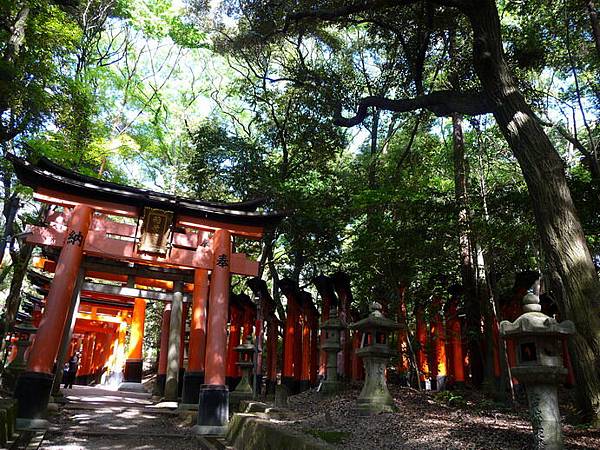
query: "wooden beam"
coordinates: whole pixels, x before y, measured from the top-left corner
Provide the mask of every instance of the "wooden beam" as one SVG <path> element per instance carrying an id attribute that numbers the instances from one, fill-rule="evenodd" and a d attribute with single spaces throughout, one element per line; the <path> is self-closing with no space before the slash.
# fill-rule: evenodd
<path id="1" fill-rule="evenodd" d="M 213 220 L 185 215 L 179 215 L 176 217 L 177 225 L 200 230 L 213 232 L 219 229 L 228 230 L 231 235 L 257 240 L 261 239 L 264 233 L 264 227 L 259 226 L 241 225 L 235 225 Z"/>
<path id="2" fill-rule="evenodd" d="M 170 267 L 212 270 L 213 257 L 211 248 L 199 247 L 194 251 L 173 246 L 168 257 L 162 257 L 146 254 L 138 254 L 135 242 L 111 238 L 102 232 L 90 230 L 84 243 L 84 252 L 89 255 L 112 259 L 128 260 L 134 262 L 145 264 L 155 264 Z M 27 242 L 36 245 L 56 247 L 62 247 L 66 238 L 67 230 L 63 225 L 52 222 L 47 227 L 33 226 L 28 227 L 31 234 L 27 236 Z M 248 276 L 258 276 L 258 262 L 250 260 L 243 254 L 232 254 L 230 264 L 231 273 Z"/>
<path id="3" fill-rule="evenodd" d="M 149 300 L 168 301 L 172 301 L 173 297 L 172 293 L 161 292 L 134 288 L 117 286 L 100 284 L 96 283 L 84 282 L 82 286 L 82 295 L 85 296 L 87 292 L 91 292 L 125 297 L 138 298 L 143 298 Z M 191 296 L 187 295 L 184 295 L 184 301 L 191 301 Z"/>
<path id="4" fill-rule="evenodd" d="M 140 208 L 133 206 L 114 203 L 82 197 L 75 195 L 58 192 L 39 187 L 33 195 L 35 199 L 45 203 L 54 204 L 70 208 L 74 207 L 80 204 L 92 207 L 95 211 L 99 211 L 104 213 L 135 218 L 139 217 Z"/>

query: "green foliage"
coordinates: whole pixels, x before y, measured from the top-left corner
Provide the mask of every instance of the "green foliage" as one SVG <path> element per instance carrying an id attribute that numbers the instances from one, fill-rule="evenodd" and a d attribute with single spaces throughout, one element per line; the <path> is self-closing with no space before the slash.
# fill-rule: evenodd
<path id="1" fill-rule="evenodd" d="M 350 433 L 346 432 L 326 430 L 308 429 L 304 431 L 313 436 L 323 440 L 328 443 L 334 444 L 338 444 L 344 442 L 344 440 L 350 437 Z"/>
<path id="2" fill-rule="evenodd" d="M 447 391 L 441 391 L 435 394 L 434 397 L 435 401 L 450 406 L 459 408 L 463 408 L 467 406 L 467 402 L 463 396 L 459 392 L 453 391 L 445 390 Z"/>

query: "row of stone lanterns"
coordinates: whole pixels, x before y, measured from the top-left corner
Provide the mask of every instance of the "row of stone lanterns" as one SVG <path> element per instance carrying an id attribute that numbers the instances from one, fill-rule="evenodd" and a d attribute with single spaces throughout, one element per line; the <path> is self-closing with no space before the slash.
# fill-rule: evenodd
<path id="1" fill-rule="evenodd" d="M 558 322 L 554 319 L 542 313 L 539 298 L 539 279 L 523 298 L 523 313 L 515 322 L 503 321 L 500 325 L 500 333 L 503 338 L 514 340 L 517 346 L 517 365 L 512 368 L 512 375 L 526 386 L 534 438 L 534 447 L 547 450 L 563 449 L 563 442 L 557 394 L 557 386 L 566 378 L 567 370 L 563 365 L 562 342 L 566 337 L 575 333 L 574 324 L 570 321 Z M 373 303 L 370 307 L 370 315 L 348 327 L 362 334 L 361 347 L 355 352 L 362 358 L 365 369 L 365 381 L 354 410 L 363 415 L 394 411 L 394 403 L 386 385 L 385 371 L 388 360 L 395 352 L 389 348 L 388 341 L 389 334 L 402 328 L 400 324 L 383 316 L 380 303 Z M 331 395 L 339 391 L 340 387 L 337 375 L 337 354 L 340 349 L 340 333 L 344 326 L 338 318 L 336 309 L 332 308 L 330 318 L 320 326 L 325 336 L 322 348 L 327 354 L 327 365 L 326 378 L 321 382 L 320 391 L 321 395 Z"/>
<path id="2" fill-rule="evenodd" d="M 348 326 L 361 334 L 362 338 L 360 348 L 356 350 L 356 354 L 362 358 L 365 369 L 365 381 L 357 402 L 356 410 L 359 414 L 364 415 L 394 411 L 394 403 L 387 387 L 385 375 L 386 366 L 389 359 L 395 352 L 388 346 L 388 337 L 390 333 L 401 328 L 400 324 L 383 316 L 380 304 L 375 302 L 370 305 L 370 314 L 365 318 Z M 337 354 L 340 349 L 340 331 L 345 328 L 337 316 L 337 312 L 334 307 L 330 313 L 330 318 L 322 324 L 321 329 L 325 336 L 324 343 L 321 347 L 327 354 L 327 365 L 326 378 L 322 381 L 319 391 L 322 395 L 329 395 L 337 393 L 340 387 L 337 375 Z"/>
<path id="3" fill-rule="evenodd" d="M 524 312 L 515 322 L 504 321 L 499 325 L 502 338 L 514 340 L 517 347 L 517 365 L 512 368 L 512 373 L 527 389 L 535 447 L 550 450 L 563 448 L 561 427 L 557 396 L 557 387 L 567 374 L 561 352 L 563 339 L 576 332 L 573 323 L 569 321 L 560 322 L 542 313 L 539 301 L 539 279 L 523 298 Z M 357 413 L 363 415 L 394 411 L 394 402 L 387 387 L 385 373 L 388 359 L 396 353 L 388 346 L 388 338 L 391 333 L 402 329 L 402 325 L 383 316 L 380 303 L 370 304 L 370 312 L 367 317 L 348 326 L 361 334 L 361 346 L 355 353 L 362 358 L 365 369 L 365 381 L 355 407 Z M 331 308 L 329 319 L 320 325 L 324 338 L 321 349 L 326 352 L 326 375 L 319 388 L 319 393 L 324 396 L 335 395 L 341 388 L 337 373 L 337 355 L 341 348 L 340 335 L 345 326 L 338 317 L 337 308 Z M 250 378 L 254 363 L 255 347 L 249 335 L 243 344 L 235 348 L 239 355 L 238 363 L 244 376 L 231 396 L 238 401 L 252 398 L 253 394 Z"/>

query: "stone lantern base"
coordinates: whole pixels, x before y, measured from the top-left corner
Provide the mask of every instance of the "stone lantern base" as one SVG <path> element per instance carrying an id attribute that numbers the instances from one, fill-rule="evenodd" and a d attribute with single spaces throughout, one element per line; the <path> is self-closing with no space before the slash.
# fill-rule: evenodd
<path id="1" fill-rule="evenodd" d="M 335 380 L 331 381 L 323 380 L 318 390 L 320 395 L 325 397 L 332 396 L 338 394 L 342 390 L 340 381 Z"/>
<path id="2" fill-rule="evenodd" d="M 363 360 L 365 368 L 365 383 L 356 404 L 355 409 L 358 414 L 363 415 L 377 414 L 383 412 L 394 412 L 395 408 L 393 399 L 389 393 L 385 379 L 385 370 L 389 356 L 386 354 L 377 354 L 376 350 L 371 347 L 358 350 L 357 355 L 361 356 Z"/>

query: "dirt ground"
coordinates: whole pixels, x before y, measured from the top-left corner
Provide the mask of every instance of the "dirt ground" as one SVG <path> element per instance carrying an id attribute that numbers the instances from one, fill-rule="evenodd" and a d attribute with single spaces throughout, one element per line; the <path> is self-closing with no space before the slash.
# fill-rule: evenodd
<path id="1" fill-rule="evenodd" d="M 493 402 L 477 391 L 448 392 L 439 394 L 392 386 L 390 390 L 395 400 L 396 412 L 360 417 L 352 409 L 360 390 L 358 385 L 335 397 L 323 399 L 313 390 L 289 398 L 290 411 L 285 420 L 279 421 L 279 426 L 296 430 L 324 439 L 336 448 L 370 450 L 417 449 L 421 450 L 464 449 L 507 450 L 532 448 L 532 435 L 526 407 L 522 404 L 515 409 Z M 199 441 L 191 434 L 191 417 L 166 408 L 156 408 L 148 394 L 124 393 L 106 388 L 92 387 L 77 387 L 67 391 L 68 404 L 50 417 L 51 425 L 40 448 L 47 450 L 101 450 L 200 449 Z M 563 419 L 566 449 L 600 449 L 600 431 L 589 430 L 582 426 L 569 425 L 568 417 Z M 563 399 L 563 413 L 570 414 L 568 399 Z"/>
<path id="2" fill-rule="evenodd" d="M 421 392 L 408 388 L 391 387 L 390 391 L 395 400 L 397 412 L 380 414 L 368 417 L 359 417 L 352 409 L 360 390 L 358 386 L 341 395 L 328 399 L 320 399 L 314 389 L 289 398 L 290 409 L 296 414 L 295 419 L 281 425 L 322 437 L 339 448 L 367 450 L 392 449 L 478 449 L 493 450 L 531 449 L 533 444 L 531 429 L 526 407 L 522 405 L 515 410 L 487 399 L 480 392 L 470 391 L 442 393 Z M 579 450 L 588 449 L 600 449 L 600 431 L 591 431 L 582 426 L 564 425 L 565 445 L 567 449 Z"/>

